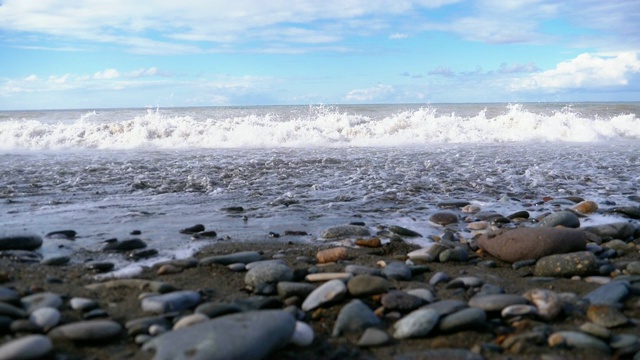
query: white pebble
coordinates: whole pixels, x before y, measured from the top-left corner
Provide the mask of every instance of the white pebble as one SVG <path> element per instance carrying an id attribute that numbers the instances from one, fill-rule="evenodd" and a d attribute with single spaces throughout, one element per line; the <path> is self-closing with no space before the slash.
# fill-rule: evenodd
<path id="1" fill-rule="evenodd" d="M 296 321 L 295 329 L 290 341 L 293 344 L 299 346 L 310 346 L 314 339 L 314 331 L 309 325 L 304 322 L 300 321 Z"/>

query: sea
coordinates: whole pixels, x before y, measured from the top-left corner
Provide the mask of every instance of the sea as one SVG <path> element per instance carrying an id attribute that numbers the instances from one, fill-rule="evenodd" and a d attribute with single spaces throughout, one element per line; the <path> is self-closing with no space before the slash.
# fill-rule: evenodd
<path id="1" fill-rule="evenodd" d="M 438 202 L 460 200 L 503 215 L 523 209 L 535 213 L 555 210 L 541 200 L 546 197 L 558 198 L 576 196 L 597 202 L 601 208 L 640 205 L 640 102 L 608 103 L 584 103 L 327 105 L 49 110 L 0 111 L 0 236 L 29 233 L 44 236 L 50 232 L 71 229 L 78 233 L 74 241 L 46 237 L 40 252 L 43 257 L 70 256 L 73 262 L 110 261 L 116 264 L 115 276 L 130 276 L 158 261 L 191 256 L 201 248 L 221 242 L 322 243 L 321 231 L 333 226 L 361 221 L 373 231 L 394 224 L 422 233 L 422 237 L 407 240 L 424 246 L 445 230 L 427 221 L 439 209 Z M 157 256 L 133 262 L 124 255 L 102 251 L 105 240 L 140 238 L 158 252 Z M 199 223 L 218 234 L 212 238 L 194 238 L 179 231 Z M 582 223 L 601 224 L 621 220 L 602 211 L 585 219 Z M 472 237 L 463 220 L 452 228 L 463 236 Z M 284 235 L 294 231 L 308 235 Z"/>

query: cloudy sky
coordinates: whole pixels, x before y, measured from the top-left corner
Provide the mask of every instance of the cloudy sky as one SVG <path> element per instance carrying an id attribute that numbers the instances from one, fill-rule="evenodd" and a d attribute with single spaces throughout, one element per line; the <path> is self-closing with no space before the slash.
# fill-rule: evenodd
<path id="1" fill-rule="evenodd" d="M 323 0 L 157 0 L 152 2 L 121 0 L 0 0 L 0 110 L 23 109 L 301 104 L 569 101 L 640 101 L 640 7 L 637 0 Z"/>

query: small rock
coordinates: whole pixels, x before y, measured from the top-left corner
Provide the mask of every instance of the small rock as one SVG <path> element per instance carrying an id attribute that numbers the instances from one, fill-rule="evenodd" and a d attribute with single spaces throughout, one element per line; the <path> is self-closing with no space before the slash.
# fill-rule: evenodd
<path id="1" fill-rule="evenodd" d="M 202 266 L 207 266 L 213 264 L 225 265 L 229 265 L 235 263 L 243 263 L 245 264 L 262 260 L 262 256 L 259 252 L 253 251 L 244 251 L 246 252 L 231 253 L 233 254 L 220 255 L 203 258 L 198 262 Z"/>
<path id="2" fill-rule="evenodd" d="M 403 318 L 397 321 L 394 325 L 394 332 L 393 337 L 397 339 L 402 339 L 427 336 L 437 324 L 440 317 L 440 315 L 436 310 L 430 309 L 419 309 L 410 313 Z"/>
<path id="3" fill-rule="evenodd" d="M 630 292 L 628 283 L 623 281 L 614 281 L 601 286 L 585 295 L 583 299 L 587 301 L 591 304 L 597 304 L 615 306 L 623 301 L 628 296 Z"/>
<path id="4" fill-rule="evenodd" d="M 382 243 L 380 239 L 376 237 L 372 238 L 366 238 L 356 239 L 354 243 L 357 246 L 369 248 L 378 248 L 382 246 Z"/>
<path id="5" fill-rule="evenodd" d="M 192 234 L 201 232 L 205 231 L 205 226 L 201 224 L 196 224 L 196 225 L 186 228 L 180 230 L 179 232 L 183 234 Z"/>
<path id="6" fill-rule="evenodd" d="M 510 305 L 506 307 L 501 311 L 501 315 L 503 318 L 507 318 L 524 316 L 528 316 L 537 315 L 538 311 L 537 307 L 531 305 L 517 304 L 515 305 Z"/>
<path id="7" fill-rule="evenodd" d="M 338 247 L 334 248 L 326 249 L 319 251 L 316 255 L 317 262 L 321 264 L 323 263 L 336 262 L 340 260 L 343 260 L 347 259 L 348 255 L 347 249 L 344 247 Z"/>
<path id="8" fill-rule="evenodd" d="M 378 326 L 381 322 L 371 309 L 361 301 L 357 299 L 354 299 L 342 308 L 336 320 L 331 336 L 336 337 L 346 333 L 360 332 L 369 327 Z"/>
<path id="9" fill-rule="evenodd" d="M 401 290 L 392 290 L 382 296 L 380 300 L 385 309 L 389 311 L 393 311 L 408 312 L 416 309 L 424 303 L 423 299 L 413 295 L 411 295 Z"/>
<path id="10" fill-rule="evenodd" d="M 244 280 L 245 284 L 253 288 L 257 288 L 265 284 L 275 284 L 281 281 L 291 281 L 293 278 L 293 270 L 284 264 L 276 261 L 268 261 L 260 264 L 250 269 L 245 276 Z"/>
<path id="11" fill-rule="evenodd" d="M 332 239 L 354 237 L 361 236 L 370 236 L 370 232 L 368 228 L 364 226 L 352 225 L 341 225 L 332 227 L 325 230 L 321 233 L 321 237 L 325 239 Z"/>
<path id="12" fill-rule="evenodd" d="M 71 259 L 69 256 L 52 256 L 54 257 L 50 257 L 44 258 L 41 262 L 41 264 L 51 266 L 61 266 L 65 265 L 69 263 Z"/>
<path id="13" fill-rule="evenodd" d="M 46 307 L 50 307 L 58 309 L 63 305 L 63 301 L 61 296 L 57 294 L 49 292 L 41 292 L 43 293 L 38 293 L 24 297 L 21 300 L 23 307 L 26 308 L 27 312 L 30 313 L 40 308 Z"/>
<path id="14" fill-rule="evenodd" d="M 305 280 L 309 282 L 323 282 L 333 280 L 347 280 L 354 276 L 350 273 L 342 272 L 344 273 L 334 272 L 329 273 L 319 273 L 309 274 L 305 276 Z"/>
<path id="15" fill-rule="evenodd" d="M 539 315 L 545 320 L 550 321 L 556 319 L 563 309 L 563 303 L 558 294 L 554 291 L 542 289 L 531 289 L 522 296 L 527 299 L 537 307 Z"/>
<path id="16" fill-rule="evenodd" d="M 139 249 L 145 248 L 147 245 L 143 240 L 136 238 L 132 239 L 129 239 L 121 241 L 107 242 L 103 248 L 104 251 L 111 251 L 122 252 Z"/>
<path id="17" fill-rule="evenodd" d="M 598 204 L 593 201 L 583 201 L 573 206 L 571 209 L 580 213 L 586 215 L 594 213 L 598 210 Z"/>
<path id="18" fill-rule="evenodd" d="M 412 237 L 421 237 L 423 236 L 419 233 L 415 231 L 399 226 L 398 226 L 393 225 L 388 227 L 389 231 L 401 236 Z"/>
<path id="19" fill-rule="evenodd" d="M 166 294 L 148 297 L 143 299 L 141 303 L 142 311 L 160 314 L 175 311 L 182 311 L 194 307 L 199 304 L 201 297 L 199 293 L 194 291 L 174 291 Z"/>
<path id="20" fill-rule="evenodd" d="M 187 327 L 209 320 L 209 317 L 202 313 L 195 313 L 183 317 L 174 324 L 172 329 L 175 331 L 176 330 Z"/>
<path id="21" fill-rule="evenodd" d="M 89 341 L 104 340 L 113 338 L 120 334 L 122 330 L 121 324 L 111 320 L 90 320 L 71 323 L 59 326 L 51 330 L 47 335 L 53 339 L 57 339 L 60 338 L 75 341 Z"/>
<path id="22" fill-rule="evenodd" d="M 0 360 L 22 360 L 39 359 L 50 353 L 53 348 L 53 344 L 49 337 L 42 335 L 28 335 L 12 340 L 8 341 L 0 345 Z"/>
<path id="23" fill-rule="evenodd" d="M 300 321 L 296 321 L 295 330 L 289 342 L 295 345 L 303 347 L 311 345 L 313 343 L 315 336 L 314 330 L 307 323 Z"/>
<path id="24" fill-rule="evenodd" d="M 534 274 L 541 277 L 550 276 L 558 277 L 585 276 L 594 274 L 598 271 L 596 258 L 591 252 L 585 251 L 565 254 L 551 255 L 539 259 L 535 267 Z"/>
<path id="25" fill-rule="evenodd" d="M 366 329 L 358 341 L 358 346 L 364 347 L 368 347 L 381 346 L 388 344 L 391 339 L 389 335 L 384 331 L 377 328 L 370 327 Z"/>
<path id="26" fill-rule="evenodd" d="M 601 225 L 584 227 L 583 230 L 587 232 L 592 233 L 602 238 L 609 239 L 620 239 L 624 240 L 634 235 L 635 226 L 627 222 L 618 222 L 620 223 L 605 224 Z"/>
<path id="27" fill-rule="evenodd" d="M 552 227 L 561 226 L 567 228 L 580 228 L 580 221 L 576 214 L 570 211 L 560 211 L 549 214 L 545 217 L 539 222 L 538 226 L 543 227 Z"/>
<path id="28" fill-rule="evenodd" d="M 484 250 L 493 256 L 501 260 L 512 263 L 521 260 L 538 259 L 548 255 L 565 253 L 582 250 L 586 249 L 586 241 L 584 235 L 580 230 L 561 228 L 549 228 L 545 227 L 525 228 L 520 228 L 505 230 L 501 230 L 480 236 L 477 243 Z"/>
<path id="29" fill-rule="evenodd" d="M 40 236 L 36 235 L 24 234 L 26 235 L 12 235 L 4 236 L 0 237 L 0 250 L 33 250 L 37 249 L 41 246 L 43 241 Z"/>
<path id="30" fill-rule="evenodd" d="M 57 309 L 50 307 L 43 307 L 35 310 L 29 315 L 29 320 L 33 323 L 41 328 L 46 332 L 57 325 L 61 318 L 61 314 Z"/>
<path id="31" fill-rule="evenodd" d="M 341 300 L 347 292 L 347 288 L 342 280 L 335 279 L 327 282 L 317 288 L 307 296 L 301 307 L 303 311 L 309 311 L 325 304 Z"/>
<path id="32" fill-rule="evenodd" d="M 312 284 L 297 282 L 281 281 L 277 283 L 277 292 L 280 297 L 285 299 L 291 297 L 296 296 L 302 298 L 306 298 L 316 287 Z"/>
<path id="33" fill-rule="evenodd" d="M 511 305 L 522 304 L 527 304 L 528 300 L 521 296 L 513 294 L 490 294 L 488 295 L 477 295 L 473 297 L 469 300 L 469 306 L 481 309 L 490 312 L 494 311 L 498 312 L 502 311 L 506 307 Z"/>
<path id="34" fill-rule="evenodd" d="M 383 278 L 378 276 L 366 275 L 356 275 L 348 281 L 347 286 L 349 293 L 354 297 L 360 297 L 374 295 L 383 293 L 388 291 L 390 286 L 389 281 Z"/>
<path id="35" fill-rule="evenodd" d="M 430 216 L 429 219 L 430 222 L 436 225 L 442 226 L 446 226 L 452 224 L 457 223 L 459 219 L 457 215 L 453 213 L 449 212 L 437 212 Z"/>
<path id="36" fill-rule="evenodd" d="M 454 332 L 476 328 L 485 325 L 487 317 L 485 311 L 481 309 L 472 307 L 473 308 L 467 308 L 445 316 L 439 321 L 439 330 L 446 332 Z"/>
<path id="37" fill-rule="evenodd" d="M 594 350 L 607 354 L 611 352 L 609 346 L 601 340 L 597 338 L 580 332 L 570 331 L 560 331 L 554 333 L 549 336 L 548 341 L 549 346 L 553 347 L 561 345 L 579 349 Z"/>
<path id="38" fill-rule="evenodd" d="M 59 230 L 57 231 L 50 232 L 45 235 L 46 238 L 64 239 L 69 240 L 74 240 L 77 234 L 77 232 L 73 230 Z"/>
<path id="39" fill-rule="evenodd" d="M 411 280 L 412 276 L 411 270 L 408 266 L 401 262 L 394 261 L 394 262 L 389 263 L 381 270 L 381 274 L 388 279 L 401 280 Z"/>
<path id="40" fill-rule="evenodd" d="M 608 328 L 612 328 L 624 325 L 628 323 L 629 319 L 621 312 L 616 308 L 612 306 L 604 305 L 591 305 L 588 309 L 586 314 L 588 319 L 595 324 Z"/>

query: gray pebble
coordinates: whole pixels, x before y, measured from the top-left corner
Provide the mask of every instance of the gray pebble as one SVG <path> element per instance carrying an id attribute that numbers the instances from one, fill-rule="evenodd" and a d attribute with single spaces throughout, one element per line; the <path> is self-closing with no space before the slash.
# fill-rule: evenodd
<path id="1" fill-rule="evenodd" d="M 293 278 L 293 271 L 287 265 L 277 261 L 269 261 L 267 262 L 261 262 L 260 264 L 251 267 L 245 276 L 244 280 L 245 284 L 251 287 L 256 288 L 264 284 L 275 284 L 281 281 L 291 281 Z"/>
<path id="2" fill-rule="evenodd" d="M 384 276 L 388 279 L 401 280 L 411 280 L 412 276 L 411 270 L 408 266 L 401 262 L 395 261 L 389 263 L 383 268 L 381 272 L 383 276 Z"/>
<path id="3" fill-rule="evenodd" d="M 342 225 L 329 228 L 321 232 L 321 237 L 325 239 L 330 239 L 345 238 L 359 236 L 370 236 L 370 232 L 368 228 L 364 226 L 354 225 Z"/>
<path id="4" fill-rule="evenodd" d="M 278 295 L 282 298 L 288 298 L 294 296 L 305 298 L 317 287 L 312 284 L 300 282 L 279 281 L 277 285 L 277 291 Z"/>
<path id="5" fill-rule="evenodd" d="M 150 312 L 159 314 L 174 311 L 182 311 L 194 307 L 199 304 L 201 297 L 199 293 L 194 291 L 175 291 L 177 292 L 166 293 L 166 294 L 148 297 L 143 299 L 141 303 L 142 310 L 146 312 Z"/>
<path id="6" fill-rule="evenodd" d="M 491 294 L 489 295 L 477 295 L 473 297 L 469 300 L 469 306 L 479 308 L 489 312 L 494 311 L 502 311 L 506 307 L 511 305 L 522 304 L 526 304 L 529 302 L 525 298 L 519 295 L 511 294 Z"/>
<path id="7" fill-rule="evenodd" d="M 437 324 L 440 317 L 440 315 L 436 310 L 423 308 L 416 310 L 399 320 L 394 325 L 394 330 L 393 337 L 397 339 L 402 339 L 427 336 Z"/>
<path id="8" fill-rule="evenodd" d="M 348 281 L 347 286 L 349 293 L 354 297 L 358 297 L 374 295 L 383 293 L 388 291 L 390 285 L 389 281 L 383 278 L 378 276 L 366 275 L 356 275 Z"/>
<path id="9" fill-rule="evenodd" d="M 60 338 L 75 341 L 90 341 L 105 340 L 113 338 L 121 333 L 122 329 L 120 324 L 111 320 L 90 320 L 71 323 L 59 326 L 55 328 L 48 333 L 48 336 L 54 339 Z"/>
<path id="10" fill-rule="evenodd" d="M 385 294 L 381 298 L 381 303 L 387 311 L 393 311 L 408 312 L 414 310 L 423 305 L 424 301 L 422 298 L 412 295 L 400 290 L 392 290 Z"/>
<path id="11" fill-rule="evenodd" d="M 447 299 L 439 301 L 421 307 L 427 309 L 432 309 L 438 312 L 439 316 L 444 316 L 458 311 L 468 307 L 467 303 L 463 301 L 452 299 Z"/>
<path id="12" fill-rule="evenodd" d="M 615 306 L 624 300 L 629 294 L 629 284 L 624 281 L 615 281 L 602 285 L 596 289 L 586 294 L 583 298 L 591 304 L 601 304 Z"/>
<path id="13" fill-rule="evenodd" d="M 455 332 L 472 328 L 476 328 L 485 325 L 487 317 L 484 310 L 477 308 L 467 308 L 445 316 L 439 321 L 439 330 L 446 332 Z"/>
<path id="14" fill-rule="evenodd" d="M 568 228 L 580 228 L 580 221 L 577 215 L 570 211 L 560 211 L 549 214 L 545 217 L 539 222 L 538 226 L 543 227 L 551 227 L 562 226 Z"/>
<path id="15" fill-rule="evenodd" d="M 43 241 L 41 237 L 37 235 L 33 234 L 19 234 L 15 235 L 9 235 L 0 237 L 0 250 L 34 250 L 40 247 Z"/>
<path id="16" fill-rule="evenodd" d="M 368 347 L 381 346 L 386 345 L 392 338 L 384 331 L 380 329 L 371 327 L 366 329 L 358 341 L 358 346 L 364 347 Z"/>
<path id="17" fill-rule="evenodd" d="M 292 337 L 296 326 L 296 319 L 286 311 L 278 310 L 264 310 L 233 314 L 217 318 L 174 331 L 168 332 L 146 342 L 142 348 L 145 351 L 155 351 L 154 360 L 188 359 L 193 360 L 258 359 L 265 358 L 273 351 L 286 345 Z"/>
<path id="18" fill-rule="evenodd" d="M 429 283 L 430 285 L 434 286 L 440 283 L 444 283 L 449 281 L 451 279 L 449 275 L 444 272 L 437 272 L 430 278 Z"/>
<path id="19" fill-rule="evenodd" d="M 245 264 L 253 262 L 262 260 L 262 256 L 259 252 L 253 251 L 247 251 L 243 252 L 239 252 L 230 254 L 213 256 L 204 258 L 199 261 L 200 266 L 206 266 L 214 264 L 225 265 L 229 265 L 235 263 L 243 263 Z"/>
<path id="20" fill-rule="evenodd" d="M 342 308 L 336 320 L 331 336 L 336 337 L 346 332 L 347 333 L 360 332 L 369 327 L 378 326 L 381 322 L 371 309 L 361 301 L 357 299 L 354 299 Z"/>
<path id="21" fill-rule="evenodd" d="M 23 360 L 38 359 L 43 357 L 53 350 L 53 344 L 49 337 L 42 335 L 28 335 L 4 343 L 0 345 L 0 360 Z"/>
<path id="22" fill-rule="evenodd" d="M 323 284 L 317 288 L 306 297 L 301 307 L 303 311 L 307 311 L 312 310 L 322 305 L 340 300 L 347 294 L 347 288 L 343 281 L 337 279 L 333 279 Z"/>
<path id="23" fill-rule="evenodd" d="M 537 276 L 542 276 L 569 277 L 577 275 L 580 276 L 587 276 L 597 273 L 597 262 L 595 257 L 591 252 L 585 251 L 545 256 L 537 261 L 535 268 L 534 273 Z"/>
<path id="24" fill-rule="evenodd" d="M 609 346 L 603 341 L 597 338 L 581 332 L 571 331 L 561 331 L 551 334 L 548 339 L 548 344 L 552 347 L 561 345 L 573 348 L 595 350 L 607 354 L 611 352 Z"/>
<path id="25" fill-rule="evenodd" d="M 63 305 L 63 301 L 60 295 L 54 293 L 48 292 L 44 292 L 42 293 L 38 293 L 24 297 L 21 300 L 24 308 L 30 313 L 34 311 L 39 308 L 46 307 L 50 307 L 58 309 Z"/>
<path id="26" fill-rule="evenodd" d="M 36 325 L 43 329 L 45 332 L 52 328 L 58 324 L 61 318 L 61 314 L 57 309 L 50 307 L 44 307 L 34 310 L 29 316 L 29 320 Z"/>
<path id="27" fill-rule="evenodd" d="M 96 301 L 91 299 L 78 297 L 73 297 L 75 298 L 71 298 L 69 302 L 72 309 L 76 310 L 85 311 L 91 310 L 96 308 L 100 305 Z"/>

